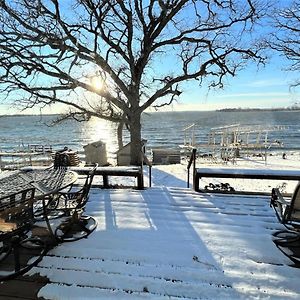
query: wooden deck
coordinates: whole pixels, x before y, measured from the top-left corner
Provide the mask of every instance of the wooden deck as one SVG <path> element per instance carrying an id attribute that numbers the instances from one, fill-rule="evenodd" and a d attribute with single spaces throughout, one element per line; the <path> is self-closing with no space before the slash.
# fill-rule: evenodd
<path id="1" fill-rule="evenodd" d="M 1 284 L 0 299 L 38 299 L 38 293 L 48 299 L 111 299 L 169 299 L 173 297 L 177 299 L 246 299 L 250 298 L 297 299 L 300 293 L 299 281 L 300 271 L 277 249 L 272 240 L 272 233 L 282 228 L 269 205 L 269 197 L 259 197 L 234 195 L 206 194 L 198 193 L 189 189 L 157 187 L 140 191 L 130 189 L 124 190 L 106 190 L 92 189 L 86 212 L 97 219 L 98 227 L 88 238 L 72 243 L 64 243 L 49 251 L 44 259 L 32 271 L 48 277 L 24 277 Z M 300 245 L 297 244 L 294 250 L 300 252 Z"/>
<path id="2" fill-rule="evenodd" d="M 12 280 L 6 281 L 0 283 L 0 300 L 11 300 L 15 299 L 21 300 L 43 299 L 45 298 L 38 297 L 38 293 L 41 288 L 49 282 L 48 278 L 40 276 L 37 274 L 30 276 L 26 275 L 17 277 L 17 278 Z M 27 250 L 22 248 L 21 253 L 20 251 L 21 257 L 21 264 L 26 264 L 28 260 L 36 255 L 36 252 L 33 250 Z M 13 264 L 13 260 L 11 256 L 3 262 L 1 262 L 1 270 L 5 269 L 8 266 Z"/>
<path id="3" fill-rule="evenodd" d="M 37 299 L 42 300 L 42 297 L 38 297 L 38 293 L 41 288 L 49 282 L 49 281 L 46 277 L 42 277 L 36 274 L 32 276 L 21 276 L 16 279 L 5 282 L 0 283 L 0 300 L 30 300 Z"/>

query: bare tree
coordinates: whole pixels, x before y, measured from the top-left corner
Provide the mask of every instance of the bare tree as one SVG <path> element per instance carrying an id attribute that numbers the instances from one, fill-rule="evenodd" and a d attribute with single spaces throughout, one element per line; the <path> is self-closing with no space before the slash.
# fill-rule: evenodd
<path id="1" fill-rule="evenodd" d="M 261 62 L 262 58 L 259 54 L 259 44 L 254 39 L 252 34 L 253 26 L 266 10 L 258 0 L 82 0 L 65 1 L 53 0 L 0 0 L 0 81 L 6 100 L 13 100 L 27 108 L 37 106 L 41 107 L 59 103 L 69 106 L 69 115 L 81 121 L 93 116 L 116 122 L 122 122 L 129 128 L 131 143 L 131 164 L 140 163 L 141 129 L 141 113 L 150 107 L 158 108 L 170 104 L 178 98 L 182 91 L 181 87 L 184 82 L 193 80 L 208 87 L 222 87 L 225 75 L 233 76 L 250 59 Z M 95 77 L 103 83 L 99 88 L 93 81 Z"/>
<path id="2" fill-rule="evenodd" d="M 274 49 L 285 56 L 290 62 L 289 70 L 298 72 L 299 74 L 300 68 L 300 0 L 294 0 L 288 7 L 282 8 L 277 10 L 273 15 L 275 23 L 276 32 L 272 35 L 272 39 L 270 43 L 270 47 Z M 300 77 L 292 85 L 292 87 L 300 87 Z"/>

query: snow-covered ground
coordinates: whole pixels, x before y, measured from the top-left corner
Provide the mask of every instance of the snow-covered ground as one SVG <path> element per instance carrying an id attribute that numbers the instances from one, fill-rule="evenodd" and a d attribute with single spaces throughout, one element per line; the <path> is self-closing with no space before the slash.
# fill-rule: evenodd
<path id="1" fill-rule="evenodd" d="M 281 155 L 268 156 L 266 161 L 262 157 L 243 158 L 237 159 L 234 164 L 230 162 L 226 163 L 216 163 L 207 159 L 198 160 L 196 166 L 198 168 L 212 167 L 233 168 L 273 169 L 294 170 L 300 170 L 300 152 L 291 152 L 287 154 L 286 159 L 282 159 Z M 237 190 L 242 191 L 254 191 L 269 192 L 274 187 L 280 187 L 285 192 L 292 193 L 297 182 L 289 181 L 260 180 L 246 179 L 219 179 L 203 178 L 200 184 L 200 188 L 206 186 L 211 182 L 215 184 L 220 183 L 228 183 Z M 184 162 L 179 165 L 153 166 L 152 173 L 152 186 L 170 186 L 187 187 L 187 162 Z M 190 180 L 192 183 L 192 168 L 190 171 Z M 147 184 L 147 179 L 145 181 Z"/>
<path id="2" fill-rule="evenodd" d="M 117 189 L 103 190 L 96 188 L 92 189 L 86 213 L 95 217 L 98 222 L 97 229 L 86 239 L 70 243 L 64 243 L 53 249 L 31 273 L 38 272 L 50 279 L 50 283 L 40 290 L 39 296 L 49 299 L 254 299 L 299 299 L 300 295 L 299 277 L 300 269 L 290 267 L 291 262 L 276 247 L 272 241 L 272 232 L 282 228 L 269 205 L 269 197 L 263 196 L 230 195 L 197 193 L 186 187 L 187 172 L 185 163 L 178 165 L 153 166 L 152 175 L 152 187 L 141 191 L 133 189 Z M 267 165 L 261 158 L 239 161 L 234 165 L 228 164 L 229 167 L 300 169 L 300 154 L 293 154 L 284 159 L 280 157 L 268 157 Z M 258 181 L 255 185 L 252 180 L 244 181 L 239 180 L 234 183 L 248 191 L 254 188 L 270 189 L 275 182 Z M 119 178 L 118 184 L 132 184 Z M 207 161 L 196 164 L 205 166 L 212 165 Z"/>
<path id="3" fill-rule="evenodd" d="M 198 159 L 196 166 L 198 168 L 212 167 L 233 168 L 278 169 L 295 170 L 300 170 L 300 152 L 288 152 L 286 158 L 287 159 L 282 159 L 282 154 L 280 153 L 268 156 L 266 162 L 264 158 L 258 157 L 241 158 L 236 160 L 234 164 L 230 162 L 227 163 L 215 162 L 209 159 Z M 179 187 L 187 187 L 187 161 L 183 160 L 181 164 L 159 165 L 153 165 L 151 180 L 152 187 L 160 186 Z M 221 182 L 228 183 L 237 190 L 244 191 L 256 191 L 269 192 L 274 187 L 281 187 L 284 192 L 292 193 L 297 182 L 284 182 L 271 180 L 227 179 L 219 179 L 203 178 L 200 184 L 200 188 L 203 187 L 211 182 L 216 184 Z M 128 185 L 134 186 L 136 184 L 136 180 L 132 178 L 123 178 L 113 177 L 109 179 L 111 184 Z M 144 178 L 145 186 L 149 187 L 149 169 L 146 165 L 144 168 Z M 94 183 L 102 184 L 102 178 L 100 177 L 94 179 Z M 190 170 L 190 187 L 192 187 L 192 167 Z"/>

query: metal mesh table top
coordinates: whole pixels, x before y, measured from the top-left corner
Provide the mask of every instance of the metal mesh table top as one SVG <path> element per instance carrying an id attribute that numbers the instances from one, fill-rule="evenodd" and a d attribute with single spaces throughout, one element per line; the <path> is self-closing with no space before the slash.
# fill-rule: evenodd
<path id="1" fill-rule="evenodd" d="M 54 193 L 69 186 L 75 182 L 78 177 L 77 173 L 69 170 L 65 168 L 56 168 L 58 169 L 50 168 L 52 169 L 40 170 L 34 170 L 25 172 L 23 171 L 16 171 L 6 172 L 0 176 L 0 198 L 10 194 L 18 192 L 23 190 L 27 188 L 34 187 L 36 188 L 36 195 L 40 196 L 49 194 Z"/>

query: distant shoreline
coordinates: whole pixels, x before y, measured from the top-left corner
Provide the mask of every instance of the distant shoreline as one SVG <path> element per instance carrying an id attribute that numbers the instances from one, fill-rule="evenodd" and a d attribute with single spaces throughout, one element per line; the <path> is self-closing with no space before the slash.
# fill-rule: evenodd
<path id="1" fill-rule="evenodd" d="M 300 111 L 300 107 L 288 107 L 286 108 L 283 107 L 279 108 L 226 108 L 206 111 L 201 111 L 201 110 L 198 112 L 258 112 L 271 111 L 269 112 L 278 111 L 290 111 L 295 112 Z M 43 117 L 48 116 L 59 116 L 63 114 L 58 114 L 52 113 L 54 114 L 16 114 L 4 115 L 0 115 L 0 119 L 2 117 L 22 117 L 39 116 Z M 180 113 L 197 112 L 192 110 L 190 111 L 154 111 L 148 112 L 150 111 L 143 112 L 143 114 L 168 113 Z"/>
<path id="2" fill-rule="evenodd" d="M 219 109 L 215 111 L 222 112 L 240 112 L 262 111 L 300 111 L 300 107 L 292 107 L 288 108 L 229 108 Z"/>

